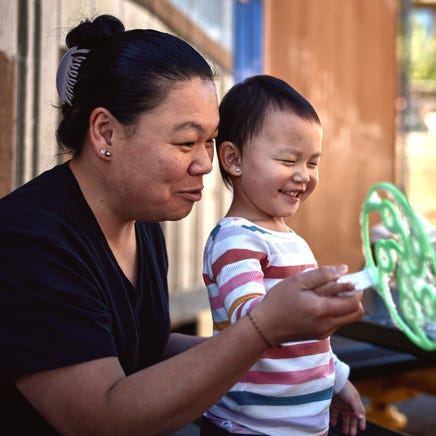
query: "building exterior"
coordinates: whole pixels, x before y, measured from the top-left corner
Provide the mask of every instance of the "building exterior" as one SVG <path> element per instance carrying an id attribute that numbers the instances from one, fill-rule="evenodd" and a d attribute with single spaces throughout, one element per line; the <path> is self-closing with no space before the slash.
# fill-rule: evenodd
<path id="1" fill-rule="evenodd" d="M 313 103 L 319 114 L 324 128 L 324 144 L 319 186 L 311 198 L 288 224 L 309 241 L 320 264 L 348 263 L 351 270 L 358 270 L 363 264 L 359 217 L 361 205 L 368 189 L 374 182 L 390 181 L 407 190 L 407 180 L 403 176 L 404 153 L 398 138 L 398 97 L 401 91 L 396 45 L 402 7 L 407 0 L 97 0 L 0 0 L 0 197 L 64 158 L 58 152 L 54 135 L 57 122 L 55 77 L 58 61 L 64 49 L 63 42 L 66 32 L 82 18 L 102 13 L 117 15 L 128 28 L 149 27 L 174 33 L 190 42 L 212 62 L 217 72 L 217 91 L 220 98 L 235 80 L 249 74 L 264 72 L 286 80 Z M 214 173 L 205 178 L 206 190 L 204 198 L 186 219 L 176 223 L 163 222 L 170 260 L 169 280 L 173 321 L 175 325 L 194 320 L 203 309 L 207 311 L 208 303 L 201 276 L 203 246 L 209 232 L 225 212 L 230 197 L 215 168 Z M 241 61 L 254 66 L 244 71 Z M 254 25 L 246 20 L 257 20 Z"/>

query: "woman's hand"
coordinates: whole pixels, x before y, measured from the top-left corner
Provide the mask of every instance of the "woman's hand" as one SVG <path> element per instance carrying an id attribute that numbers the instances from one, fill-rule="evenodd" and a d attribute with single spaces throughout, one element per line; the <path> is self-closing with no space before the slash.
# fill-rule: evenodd
<path id="1" fill-rule="evenodd" d="M 282 281 L 269 291 L 262 301 L 252 311 L 260 328 L 272 344 L 278 344 L 283 342 L 327 338 L 339 327 L 357 320 L 365 313 L 361 304 L 362 292 L 349 296 L 339 296 L 338 294 L 353 290 L 354 286 L 349 283 L 339 283 L 335 280 L 347 272 L 347 267 L 344 265 L 335 267 L 323 267 L 303 272 L 292 276 Z"/>

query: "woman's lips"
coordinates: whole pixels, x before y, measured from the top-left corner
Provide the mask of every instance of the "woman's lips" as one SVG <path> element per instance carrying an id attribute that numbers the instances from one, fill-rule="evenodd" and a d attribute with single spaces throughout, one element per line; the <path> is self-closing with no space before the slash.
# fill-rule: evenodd
<path id="1" fill-rule="evenodd" d="M 179 191 L 177 195 L 191 202 L 196 202 L 201 200 L 203 187 L 196 189 L 192 189 L 184 191 Z"/>

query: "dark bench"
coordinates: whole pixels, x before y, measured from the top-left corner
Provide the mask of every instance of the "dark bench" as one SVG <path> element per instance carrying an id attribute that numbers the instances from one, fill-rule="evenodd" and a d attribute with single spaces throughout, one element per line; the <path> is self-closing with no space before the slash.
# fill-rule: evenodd
<path id="1" fill-rule="evenodd" d="M 418 358 L 411 354 L 399 352 L 382 347 L 376 346 L 366 342 L 357 341 L 352 339 L 335 334 L 331 339 L 332 348 L 337 356 L 351 367 L 350 378 L 353 381 L 363 380 L 371 378 L 390 376 L 408 371 L 431 367 L 436 364 L 432 361 Z"/>
<path id="2" fill-rule="evenodd" d="M 339 358 L 350 366 L 350 379 L 359 391 L 362 396 L 367 398 L 369 402 L 367 406 L 367 419 L 383 426 L 398 429 L 404 429 L 407 425 L 407 416 L 399 411 L 392 403 L 412 398 L 423 392 L 436 396 L 436 365 L 433 359 L 434 353 L 422 353 L 426 358 L 384 347 L 346 337 L 336 333 L 331 339 L 332 347 L 335 353 Z M 381 338 L 380 342 L 386 343 L 386 338 Z"/>

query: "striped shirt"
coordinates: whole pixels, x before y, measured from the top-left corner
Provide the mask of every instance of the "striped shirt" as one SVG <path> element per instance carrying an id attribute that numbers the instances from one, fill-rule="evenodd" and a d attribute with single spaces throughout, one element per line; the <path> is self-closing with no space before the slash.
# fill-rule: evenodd
<path id="1" fill-rule="evenodd" d="M 204 414 L 213 422 L 231 432 L 240 434 L 287 435 L 327 435 L 329 423 L 329 408 L 333 392 L 339 392 L 346 383 L 350 368 L 333 354 L 328 338 L 323 340 L 304 341 L 284 343 L 281 347 L 268 350 L 238 383 Z M 248 310 L 260 302 L 272 287 L 285 277 L 318 266 L 313 254 L 307 243 L 294 232 L 275 232 L 258 226 L 243 218 L 230 217 L 222 219 L 211 233 L 205 246 L 203 275 L 208 291 L 215 335 L 245 315 Z"/>

